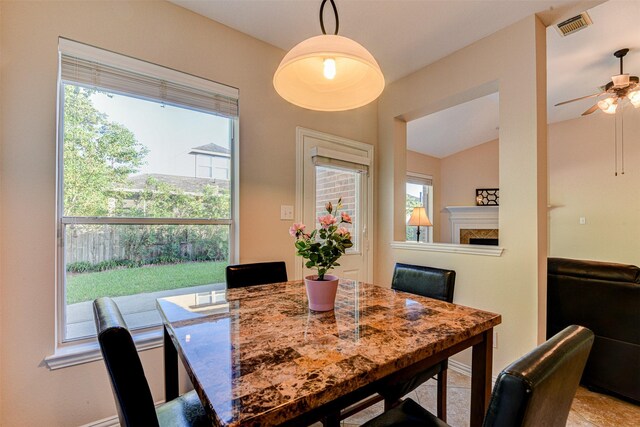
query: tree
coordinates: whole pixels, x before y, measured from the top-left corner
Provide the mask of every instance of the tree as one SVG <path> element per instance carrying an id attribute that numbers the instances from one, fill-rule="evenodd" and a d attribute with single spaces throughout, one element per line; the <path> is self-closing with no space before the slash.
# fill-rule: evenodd
<path id="1" fill-rule="evenodd" d="M 137 141 L 134 134 L 122 125 L 108 120 L 108 116 L 95 108 L 90 97 L 96 91 L 72 85 L 64 85 L 64 143 L 63 147 L 64 165 L 64 216 L 104 216 L 110 213 L 110 201 L 116 193 L 111 191 L 114 187 L 125 183 L 129 175 L 137 171 L 149 150 Z"/>

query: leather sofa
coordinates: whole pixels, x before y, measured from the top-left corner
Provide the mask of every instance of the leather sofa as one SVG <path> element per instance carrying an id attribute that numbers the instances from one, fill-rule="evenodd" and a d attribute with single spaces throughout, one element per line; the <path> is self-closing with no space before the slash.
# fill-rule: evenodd
<path id="1" fill-rule="evenodd" d="M 592 330 L 595 335 L 594 344 L 582 377 L 581 383 L 591 389 L 612 394 L 640 403 L 640 270 L 637 266 L 591 261 L 556 258 L 548 258 L 547 316 L 547 339 L 571 324 L 582 325 Z"/>

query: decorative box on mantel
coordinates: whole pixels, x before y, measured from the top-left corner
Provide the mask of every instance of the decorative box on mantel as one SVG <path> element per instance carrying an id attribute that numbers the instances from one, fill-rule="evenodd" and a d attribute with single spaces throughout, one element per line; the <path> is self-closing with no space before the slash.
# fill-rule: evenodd
<path id="1" fill-rule="evenodd" d="M 464 241 L 467 235 L 481 234 L 484 239 L 498 239 L 499 217 L 499 206 L 449 206 L 444 209 L 450 213 L 450 218 L 452 243 L 457 244 L 461 243 L 461 231 L 465 234 Z M 477 232 L 476 230 L 494 230 L 489 233 Z M 467 240 L 462 243 L 469 243 Z"/>

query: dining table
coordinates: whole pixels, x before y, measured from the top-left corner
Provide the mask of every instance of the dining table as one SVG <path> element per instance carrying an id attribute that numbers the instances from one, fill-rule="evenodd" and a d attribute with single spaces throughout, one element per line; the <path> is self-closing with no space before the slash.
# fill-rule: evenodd
<path id="1" fill-rule="evenodd" d="M 164 326 L 164 353 L 165 391 L 167 402 L 179 396 L 178 371 L 180 358 L 213 426 L 232 426 L 309 425 L 322 419 L 324 425 L 339 425 L 340 410 L 374 394 L 386 381 L 406 379 L 467 348 L 472 348 L 470 426 L 481 426 L 488 405 L 491 389 L 493 328 L 502 321 L 499 314 L 351 280 L 340 280 L 334 310 L 323 312 L 309 310 L 304 282 L 296 281 L 172 296 L 157 299 L 157 304 Z"/>

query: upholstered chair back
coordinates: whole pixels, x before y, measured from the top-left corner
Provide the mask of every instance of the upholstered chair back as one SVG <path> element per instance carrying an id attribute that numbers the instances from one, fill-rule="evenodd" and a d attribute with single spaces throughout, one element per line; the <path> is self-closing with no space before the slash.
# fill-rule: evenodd
<path id="1" fill-rule="evenodd" d="M 98 336 L 98 340 L 110 380 L 112 389 L 115 399 L 121 426 L 155 426 L 159 425 L 151 392 L 137 351 L 134 342 L 120 311 L 114 301 L 109 298 L 99 298 L 94 301 L 93 305 L 95 322 Z"/>
<path id="2" fill-rule="evenodd" d="M 593 343 L 594 335 L 589 329 L 579 326 L 573 325 L 566 328 L 503 370 L 499 375 L 494 388 L 484 423 L 484 427 L 514 426 L 528 426 L 565 427 L 572 402 Z"/>
<path id="3" fill-rule="evenodd" d="M 288 281 L 287 276 L 285 261 L 278 261 L 276 262 L 269 262 L 233 265 L 226 266 L 226 281 L 228 289 L 274 283 L 284 282 Z"/>
<path id="4" fill-rule="evenodd" d="M 392 289 L 398 290 L 449 302 L 453 301 L 456 274 L 454 270 L 449 270 L 436 268 L 398 263 L 395 267 L 392 282 Z"/>

